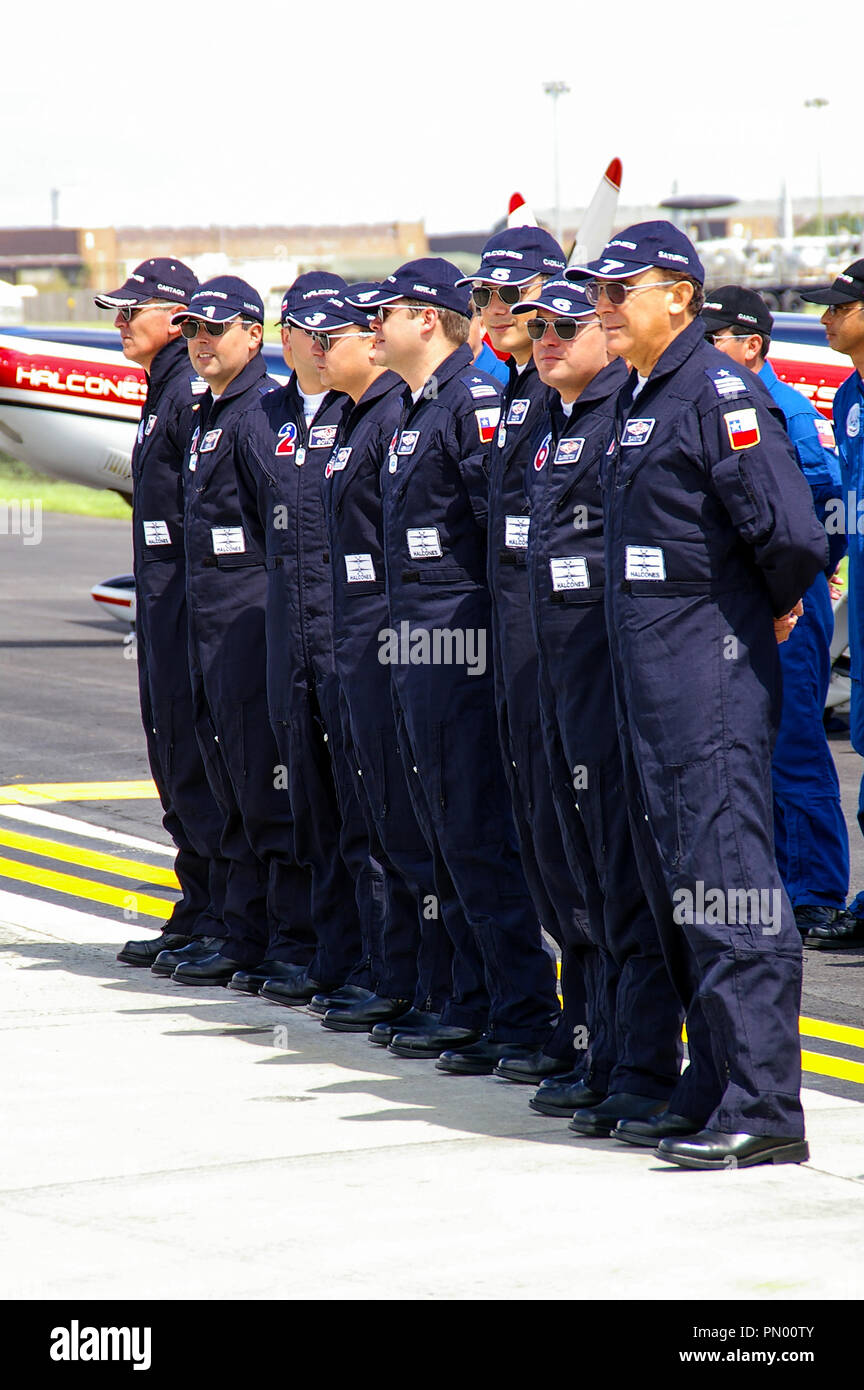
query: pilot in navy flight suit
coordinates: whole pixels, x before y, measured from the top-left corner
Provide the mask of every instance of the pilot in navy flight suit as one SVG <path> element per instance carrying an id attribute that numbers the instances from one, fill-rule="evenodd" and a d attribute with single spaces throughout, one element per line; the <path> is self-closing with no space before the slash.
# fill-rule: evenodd
<path id="1" fill-rule="evenodd" d="M 375 993 L 366 999 L 347 1000 L 325 1012 L 322 1025 L 336 1031 L 369 1031 L 379 1025 L 373 1041 L 389 1042 L 393 1029 L 381 1036 L 387 1022 L 401 1030 L 441 1022 L 441 1009 L 449 991 L 450 944 L 438 918 L 443 895 L 435 879 L 430 852 L 414 813 L 396 736 L 389 668 L 378 661 L 378 638 L 389 622 L 385 589 L 381 507 L 381 462 L 402 411 L 403 379 L 371 362 L 373 333 L 366 312 L 346 299 L 370 287 L 361 284 L 297 310 L 297 325 L 312 327 L 312 354 L 321 387 L 345 392 L 350 398 L 324 468 L 323 489 L 331 560 L 334 658 L 343 699 L 345 743 L 356 771 L 355 787 L 369 826 L 373 854 L 384 873 L 386 911 L 374 981 Z"/>
<path id="2" fill-rule="evenodd" d="M 321 389 L 311 351 L 310 331 L 297 316 L 317 317 L 317 305 L 345 283 L 329 273 L 311 272 L 299 277 L 283 296 L 281 315 L 283 351 L 293 371 L 289 383 L 267 395 L 262 404 L 275 440 L 268 457 L 260 459 L 259 517 L 267 541 L 267 683 L 269 711 L 294 822 L 296 858 L 312 872 L 311 915 L 318 944 L 307 971 L 292 980 L 284 977 L 262 982 L 259 992 L 270 1001 L 293 1006 L 337 991 L 337 1003 L 365 998 L 379 970 L 384 887 L 380 867 L 371 860 L 368 829 L 356 791 L 351 763 L 344 741 L 339 686 L 333 655 L 332 586 L 322 488 L 324 470 L 349 401 L 343 393 Z"/>
<path id="3" fill-rule="evenodd" d="M 597 943 L 598 997 L 592 1001 L 592 1030 L 601 1037 L 600 1057 L 578 1086 L 572 1078 L 546 1080 L 530 1104 L 543 1114 L 586 1108 L 590 1117 L 572 1121 L 579 1134 L 606 1138 L 621 1119 L 647 1117 L 663 1109 L 677 1082 L 681 1060 L 681 1008 L 667 973 L 659 935 L 641 884 L 628 822 L 604 609 L 604 539 L 599 474 L 619 391 L 628 373 L 620 358 L 607 365 L 606 342 L 597 316 L 581 290 L 559 278 L 513 310 L 523 321 L 530 314 L 536 369 L 555 394 L 544 435 L 536 440 L 528 484 L 531 508 L 527 561 L 532 616 L 539 656 L 539 698 L 554 793 L 571 864 L 584 888 L 591 933 Z"/>
<path id="4" fill-rule="evenodd" d="M 585 1046 L 590 1033 L 590 1084 L 605 1095 L 610 1067 L 603 1060 L 602 1009 L 594 1007 L 590 1029 L 586 1012 L 587 975 L 596 990 L 600 964 L 590 936 L 583 896 L 567 864 L 541 731 L 536 642 L 531 620 L 526 553 L 529 519 L 524 476 L 534 454 L 531 444 L 539 420 L 544 419 L 555 394 L 538 376 L 524 319 L 513 317 L 520 300 L 538 293 L 543 283 L 564 271 L 564 253 L 551 235 L 537 226 L 522 226 L 495 233 L 484 247 L 478 269 L 466 279 L 488 335 L 498 351 L 507 352 L 508 376 L 501 400 L 502 417 L 490 447 L 488 538 L 488 581 L 492 604 L 492 641 L 496 700 L 503 764 L 509 786 L 524 873 L 541 923 L 561 948 L 562 1013 L 554 1034 L 536 1058 L 502 1060 L 494 1074 L 513 1080 L 538 1083 L 548 1076 L 585 1070 Z M 582 1050 L 574 1054 L 574 1038 L 580 1038 Z"/>
<path id="5" fill-rule="evenodd" d="M 385 558 L 390 629 L 383 635 L 379 659 L 390 664 L 403 753 L 415 793 L 457 892 L 473 936 L 480 971 L 468 985 L 468 958 L 454 939 L 454 979 L 461 962 L 466 983 L 458 1003 L 461 1023 L 478 1039 L 447 1052 L 448 1037 L 418 1041 L 416 1055 L 440 1042 L 439 1070 L 470 1074 L 490 1072 L 503 1057 L 532 1055 L 547 1042 L 557 1010 L 553 973 L 521 868 L 498 741 L 493 678 L 486 652 L 492 613 L 486 575 L 486 524 L 488 505 L 488 448 L 500 419 L 498 389 L 493 379 L 475 370 L 467 338 L 471 308 L 456 267 L 438 258 L 426 258 L 401 267 L 364 301 L 377 328 L 377 360 L 406 379 L 401 418 L 393 435 L 382 473 Z M 411 1055 L 412 1038 L 406 1037 L 404 1055 Z"/>
<path id="6" fill-rule="evenodd" d="M 672 912 L 655 914 L 687 1016 L 690 1062 L 665 1111 L 652 1121 L 624 1120 L 621 1127 L 653 1129 L 660 1157 L 686 1167 L 709 1168 L 803 1161 L 808 1155 L 800 1099 L 799 1009 L 802 944 L 774 857 L 770 758 L 780 710 L 780 668 L 775 635 L 787 636 L 802 594 L 827 562 L 827 543 L 807 486 L 770 398 L 755 377 L 729 379 L 728 360 L 705 342 L 701 319 L 703 269 L 689 240 L 667 222 L 648 222 L 626 229 L 610 242 L 598 262 L 568 270 L 568 277 L 589 277 L 585 292 L 601 317 L 609 348 L 634 364 L 618 400 L 602 475 L 606 544 L 606 602 L 628 798 L 635 823 L 645 816 Z"/>
<path id="7" fill-rule="evenodd" d="M 823 717 L 830 676 L 834 619 L 828 580 L 846 552 L 845 530 L 829 537 L 830 557 L 826 572 L 818 575 L 803 597 L 803 614 L 788 641 L 780 645 L 783 697 L 781 720 L 772 761 L 777 862 L 802 936 L 815 926 L 830 926 L 843 917 L 849 884 L 849 840 L 840 798 L 839 780 L 824 728 Z M 797 389 L 779 380 L 766 357 L 774 319 L 758 292 L 731 285 L 713 289 L 701 315 L 707 339 L 739 366 L 756 372 L 785 417 L 786 428 L 811 491 L 817 516 L 825 524 L 827 503 L 841 495 L 842 485 L 832 426 Z"/>
<path id="8" fill-rule="evenodd" d="M 265 639 L 266 566 L 265 542 L 256 507 L 260 460 L 269 460 L 276 442 L 261 402 L 274 387 L 260 352 L 264 308 L 255 289 L 233 276 L 223 276 L 205 283 L 192 297 L 188 308 L 174 316 L 189 344 L 190 360 L 209 384 L 187 452 L 185 523 L 190 650 L 197 732 L 213 787 L 225 818 L 221 848 L 229 862 L 225 912 L 228 935 L 220 950 L 199 960 L 178 964 L 172 978 L 187 984 L 235 983 L 238 988 L 255 991 L 254 968 L 261 966 L 267 976 L 285 972 L 290 978 L 307 965 L 315 948 L 309 915 L 309 875 L 295 862 L 293 825 L 287 800 L 276 784 L 277 749 L 267 715 Z"/>
<path id="9" fill-rule="evenodd" d="M 140 702 L 151 770 L 164 811 L 163 824 L 177 846 L 175 869 L 182 893 L 160 935 L 151 940 L 126 942 L 117 959 L 131 965 L 152 966 L 160 951 L 184 949 L 193 937 L 192 953 L 211 954 L 226 931 L 222 913 L 227 865 L 220 852 L 222 816 L 212 794 L 195 736 L 187 653 L 188 645 L 183 527 L 183 459 L 206 384 L 191 370 L 184 342 L 165 314 L 187 303 L 199 284 L 192 271 L 180 261 L 162 257 L 141 263 L 117 291 L 95 297 L 99 308 L 114 309 L 125 355 L 146 368 L 147 392 L 132 458 L 133 502 L 133 547 L 137 608 L 137 656 Z"/>

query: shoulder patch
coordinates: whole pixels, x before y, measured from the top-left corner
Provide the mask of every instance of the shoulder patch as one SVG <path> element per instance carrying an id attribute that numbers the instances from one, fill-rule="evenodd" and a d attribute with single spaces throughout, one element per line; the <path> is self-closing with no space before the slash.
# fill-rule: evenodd
<path id="1" fill-rule="evenodd" d="M 498 390 L 492 383 L 483 381 L 479 376 L 474 376 L 461 377 L 462 382 L 466 385 L 471 395 L 475 399 L 489 398 L 492 397 L 497 398 L 499 394 Z"/>
<path id="2" fill-rule="evenodd" d="M 477 422 L 479 436 L 481 443 L 490 443 L 493 438 L 501 416 L 501 407 L 496 405 L 476 410 L 475 415 Z"/>
<path id="3" fill-rule="evenodd" d="M 836 450 L 836 442 L 832 423 L 824 417 L 820 415 L 815 418 L 813 422 L 816 432 L 823 447 L 830 450 Z"/>
<path id="4" fill-rule="evenodd" d="M 731 448 L 737 450 L 749 448 L 759 444 L 760 440 L 760 433 L 757 413 L 755 407 L 725 414 L 724 419 Z"/>
<path id="5" fill-rule="evenodd" d="M 718 397 L 722 399 L 728 399 L 747 394 L 748 389 L 742 377 L 734 371 L 723 368 L 706 369 L 705 373 L 712 385 Z"/>

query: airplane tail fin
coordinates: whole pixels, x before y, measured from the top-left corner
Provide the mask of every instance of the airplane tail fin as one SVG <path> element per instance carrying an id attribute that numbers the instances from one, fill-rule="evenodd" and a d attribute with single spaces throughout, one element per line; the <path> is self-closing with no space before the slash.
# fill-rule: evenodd
<path id="1" fill-rule="evenodd" d="M 537 219 L 533 211 L 527 204 L 521 193 L 515 192 L 511 195 L 508 205 L 507 227 L 512 228 L 524 226 L 537 226 Z"/>
<path id="2" fill-rule="evenodd" d="M 576 241 L 571 252 L 568 265 L 581 265 L 597 258 L 611 238 L 620 190 L 622 174 L 621 160 L 616 157 L 611 160 L 604 173 L 583 218 Z"/>

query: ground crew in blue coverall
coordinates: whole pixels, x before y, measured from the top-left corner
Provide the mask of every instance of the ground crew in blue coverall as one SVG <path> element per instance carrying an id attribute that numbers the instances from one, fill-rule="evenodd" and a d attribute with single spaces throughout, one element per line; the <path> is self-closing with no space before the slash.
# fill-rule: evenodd
<path id="1" fill-rule="evenodd" d="M 554 394 L 545 433 L 537 440 L 528 483 L 531 506 L 527 559 L 532 618 L 539 658 L 539 697 L 552 785 L 573 870 L 583 884 L 591 931 L 600 948 L 597 1010 L 602 1020 L 605 1074 L 595 1062 L 580 1088 L 575 1077 L 546 1081 L 530 1103 L 542 1113 L 560 1114 L 565 1107 L 591 1111 L 572 1126 L 582 1135 L 606 1138 L 622 1119 L 644 1118 L 664 1109 L 680 1075 L 682 1010 L 666 969 L 658 931 L 643 891 L 629 829 L 604 610 L 604 538 L 599 473 L 614 416 L 616 398 L 628 372 L 620 358 L 609 363 L 600 321 L 581 290 L 566 280 L 550 280 L 538 295 L 513 309 L 531 331 L 536 370 Z"/>
<path id="2" fill-rule="evenodd" d="M 845 269 L 830 286 L 801 294 L 804 299 L 826 306 L 822 318 L 830 347 L 849 356 L 855 369 L 839 388 L 833 403 L 833 425 L 840 456 L 843 487 L 825 522 L 830 541 L 840 533 L 847 537 L 849 557 L 848 574 L 849 645 L 851 661 L 851 703 L 850 738 L 857 753 L 864 754 L 864 574 L 864 452 L 864 307 L 864 260 L 857 260 Z M 864 891 L 851 902 L 845 917 L 832 924 L 812 927 L 805 944 L 833 949 L 864 945 Z M 858 823 L 864 833 L 864 778 L 859 792 Z"/>
<path id="3" fill-rule="evenodd" d="M 492 612 L 486 578 L 486 524 L 488 505 L 488 449 L 501 417 L 494 379 L 476 371 L 466 341 L 471 310 L 467 291 L 457 288 L 459 269 L 440 258 L 425 258 L 399 267 L 366 302 L 376 331 L 376 360 L 398 372 L 406 381 L 402 415 L 383 468 L 384 532 L 390 626 L 378 658 L 391 664 L 403 755 L 416 780 L 413 787 L 431 827 L 471 928 L 481 969 L 452 1002 L 473 1041 L 426 1035 L 411 1054 L 412 1036 L 396 1034 L 391 1047 L 404 1043 L 402 1055 L 430 1055 L 440 1043 L 439 1070 L 470 1074 L 491 1072 L 503 1056 L 533 1054 L 548 1041 L 557 1009 L 553 973 L 521 870 L 498 742 L 493 680 L 487 649 Z M 454 940 L 454 975 L 460 960 L 465 980 L 468 962 Z"/>
<path id="4" fill-rule="evenodd" d="M 664 1135 L 664 1117 L 621 1124 L 653 1128 L 660 1157 L 683 1166 L 707 1169 L 804 1160 L 808 1155 L 801 1106 L 798 1022 L 801 982 L 801 942 L 773 850 L 770 756 L 780 708 L 780 669 L 775 637 L 789 635 L 803 593 L 827 563 L 828 547 L 805 480 L 767 392 L 753 376 L 729 384 L 728 360 L 706 343 L 699 315 L 704 271 L 689 240 L 669 223 L 650 221 L 621 231 L 591 266 L 570 268 L 568 276 L 589 276 L 585 291 L 601 317 L 609 349 L 634 364 L 619 398 L 603 470 L 607 609 L 629 802 L 636 819 L 643 808 L 673 910 L 658 922 L 687 1014 L 691 1064 L 668 1102 L 674 1130 Z M 690 1119 L 694 1133 L 681 1137 L 680 1121 Z M 689 964 L 691 981 L 679 977 Z"/>
<path id="5" fill-rule="evenodd" d="M 299 277 L 283 296 L 281 317 L 284 356 L 293 373 L 287 385 L 272 392 L 262 403 L 276 441 L 267 458 L 260 459 L 259 519 L 265 530 L 267 558 L 267 661 L 269 710 L 283 773 L 283 795 L 291 802 L 297 859 L 312 872 L 311 914 L 318 945 L 306 971 L 261 982 L 262 997 L 287 1005 L 303 1004 L 318 994 L 318 1008 L 337 990 L 339 1003 L 365 998 L 380 969 L 380 935 L 384 907 L 382 871 L 370 859 L 369 837 L 345 744 L 333 650 L 331 570 L 322 489 L 324 471 L 349 401 L 343 393 L 322 389 L 311 351 L 311 336 L 302 319 L 318 322 L 320 304 L 344 283 L 328 273 L 312 272 Z"/>
<path id="6" fill-rule="evenodd" d="M 567 862 L 550 783 L 550 771 L 543 745 L 538 692 L 537 648 L 531 620 L 526 559 L 529 518 L 524 479 L 534 453 L 531 442 L 539 420 L 544 419 L 554 393 L 538 376 L 524 319 L 512 316 L 521 299 L 537 295 L 544 282 L 563 272 L 565 261 L 561 248 L 549 233 L 538 227 L 526 226 L 499 231 L 485 244 L 478 269 L 461 282 L 470 286 L 487 335 L 498 351 L 507 353 L 508 378 L 501 399 L 501 419 L 490 448 L 488 539 L 488 581 L 492 602 L 492 649 L 500 742 L 525 877 L 542 925 L 562 948 L 561 981 L 563 1008 L 554 1035 L 536 1057 L 504 1059 L 494 1074 L 516 1081 L 540 1083 L 544 1078 L 590 1067 L 591 1085 L 605 1095 L 610 1066 L 603 1060 L 602 1007 L 586 1013 L 586 992 L 599 989 L 599 958 L 591 942 L 584 901 Z M 573 1049 L 577 1037 L 582 1045 L 578 1054 Z M 585 1054 L 590 1034 L 590 1063 Z"/>
<path id="7" fill-rule="evenodd" d="M 260 403 L 274 386 L 260 354 L 264 307 L 255 289 L 235 276 L 222 276 L 203 284 L 182 312 L 174 316 L 188 342 L 192 365 L 209 384 L 187 452 L 185 525 L 190 648 L 197 731 L 213 789 L 226 817 L 221 845 L 229 864 L 225 906 L 228 934 L 220 950 L 201 959 L 177 963 L 172 978 L 184 984 L 223 984 L 236 977 L 239 988 L 250 988 L 244 974 L 266 959 L 269 973 L 283 969 L 290 974 L 310 960 L 315 945 L 309 914 L 308 876 L 294 861 L 293 826 L 287 800 L 273 783 L 278 754 L 267 715 L 264 607 L 266 598 L 265 540 L 257 515 L 258 460 L 272 455 L 275 439 Z M 169 966 L 175 953 L 165 951 L 159 959 Z"/>
<path id="8" fill-rule="evenodd" d="M 388 1043 L 395 1029 L 439 1023 L 449 989 L 450 945 L 439 919 L 440 891 L 436 885 L 430 851 L 415 817 L 397 741 L 389 667 L 378 662 L 379 637 L 389 621 L 385 589 L 381 505 L 381 464 L 401 414 L 403 379 L 372 363 L 374 337 L 366 312 L 336 293 L 297 315 L 298 325 L 315 322 L 311 350 L 322 388 L 346 393 L 351 403 L 342 418 L 325 467 L 323 487 L 332 577 L 334 659 L 344 701 L 345 741 L 356 777 L 355 788 L 367 819 L 373 855 L 384 871 L 386 909 L 374 995 L 328 1009 L 322 1025 L 335 1031 L 370 1031 L 378 1024 L 374 1042 Z M 348 288 L 347 296 L 371 287 L 360 284 Z M 436 991 L 435 976 L 443 981 L 443 992 Z"/>
<path id="9" fill-rule="evenodd" d="M 840 799 L 839 781 L 824 727 L 823 716 L 830 676 L 830 651 L 834 622 L 828 579 L 846 552 L 845 529 L 829 539 L 830 555 L 826 573 L 818 575 L 803 597 L 803 614 L 788 641 L 779 647 L 783 679 L 782 715 L 772 760 L 775 844 L 778 865 L 802 936 L 815 926 L 831 926 L 844 916 L 849 883 L 849 840 Z M 712 290 L 701 314 L 707 338 L 738 365 L 756 372 L 784 415 L 788 433 L 810 488 L 817 515 L 824 525 L 828 501 L 841 495 L 840 473 L 832 426 L 799 391 L 779 380 L 766 358 L 774 319 L 757 292 L 735 286 L 723 286 Z"/>
<path id="10" fill-rule="evenodd" d="M 206 383 L 191 369 L 185 343 L 167 315 L 188 302 L 199 282 L 188 266 L 169 257 L 143 261 L 117 291 L 94 298 L 99 308 L 114 309 L 124 354 L 147 372 L 147 391 L 132 457 L 133 503 L 133 563 L 136 585 L 136 621 L 139 692 L 150 766 L 164 811 L 163 824 L 177 846 L 175 869 L 182 893 L 160 935 L 148 940 L 126 942 L 117 959 L 135 966 L 151 966 L 162 949 L 180 949 L 195 937 L 194 951 L 211 952 L 226 930 L 222 913 L 227 865 L 220 852 L 222 815 L 211 791 L 195 736 L 189 671 L 183 527 L 183 458 Z"/>

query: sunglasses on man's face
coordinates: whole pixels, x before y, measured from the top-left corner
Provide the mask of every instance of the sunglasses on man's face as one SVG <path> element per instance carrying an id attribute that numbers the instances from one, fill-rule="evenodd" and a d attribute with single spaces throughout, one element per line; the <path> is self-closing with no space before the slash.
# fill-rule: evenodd
<path id="1" fill-rule="evenodd" d="M 481 309 L 488 307 L 491 301 L 493 293 L 497 293 L 501 302 L 509 307 L 518 303 L 522 296 L 523 287 L 515 285 L 504 284 L 491 286 L 485 285 L 475 286 L 472 290 L 472 297 L 476 306 Z"/>
<path id="2" fill-rule="evenodd" d="M 221 336 L 238 322 L 245 328 L 249 327 L 251 321 L 242 320 L 236 317 L 227 321 L 221 322 L 213 322 L 194 319 L 183 320 L 180 325 L 181 334 L 187 339 L 193 340 L 202 328 L 210 337 L 217 337 Z"/>
<path id="3" fill-rule="evenodd" d="M 581 332 L 591 325 L 571 318 L 557 318 L 551 321 L 536 317 L 529 320 L 526 325 L 529 336 L 534 341 L 540 342 L 550 326 L 561 341 L 570 341 L 578 337 Z"/>
<path id="4" fill-rule="evenodd" d="M 155 309 L 165 311 L 169 310 L 174 311 L 175 306 L 171 305 L 147 304 L 142 305 L 128 306 L 123 306 L 118 309 L 119 316 L 128 324 L 137 315 L 145 311 Z"/>
<path id="5" fill-rule="evenodd" d="M 374 331 L 370 330 L 353 332 L 343 331 L 334 333 L 313 331 L 310 336 L 315 344 L 325 353 L 329 352 L 333 346 L 344 338 L 357 337 L 375 336 Z"/>

